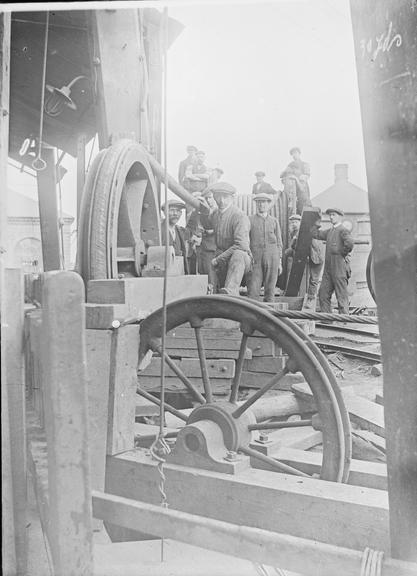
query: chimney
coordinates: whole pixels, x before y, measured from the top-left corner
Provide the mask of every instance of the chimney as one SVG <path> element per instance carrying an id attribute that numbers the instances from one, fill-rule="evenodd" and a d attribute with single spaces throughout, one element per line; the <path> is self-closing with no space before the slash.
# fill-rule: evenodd
<path id="1" fill-rule="evenodd" d="M 348 179 L 348 164 L 335 164 L 334 168 L 335 172 L 335 182 L 342 181 L 347 181 Z"/>

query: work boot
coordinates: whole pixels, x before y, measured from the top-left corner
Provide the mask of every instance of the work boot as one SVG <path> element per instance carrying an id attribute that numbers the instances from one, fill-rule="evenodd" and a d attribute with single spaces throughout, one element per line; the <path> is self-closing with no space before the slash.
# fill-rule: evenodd
<path id="1" fill-rule="evenodd" d="M 219 294 L 231 295 L 233 293 L 228 289 L 223 287 L 219 289 Z"/>

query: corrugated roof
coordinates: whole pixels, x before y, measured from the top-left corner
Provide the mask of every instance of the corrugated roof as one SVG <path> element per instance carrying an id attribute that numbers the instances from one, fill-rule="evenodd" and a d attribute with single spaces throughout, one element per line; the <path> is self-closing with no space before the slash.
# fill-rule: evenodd
<path id="1" fill-rule="evenodd" d="M 9 188 L 8 190 L 7 209 L 8 217 L 16 217 L 39 218 L 39 210 L 37 201 L 27 196 Z M 73 216 L 63 212 L 62 218 L 74 220 Z"/>
<path id="2" fill-rule="evenodd" d="M 312 205 L 320 207 L 323 211 L 330 207 L 336 207 L 342 209 L 345 213 L 358 214 L 362 214 L 369 213 L 368 195 L 366 191 L 346 180 L 338 180 L 337 182 L 316 196 L 312 198 Z"/>

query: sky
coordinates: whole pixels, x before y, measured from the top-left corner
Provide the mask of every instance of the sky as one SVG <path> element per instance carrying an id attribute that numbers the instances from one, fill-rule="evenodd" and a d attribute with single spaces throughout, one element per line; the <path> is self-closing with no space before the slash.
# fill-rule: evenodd
<path id="1" fill-rule="evenodd" d="M 167 86 L 167 160 L 169 172 L 176 177 L 178 164 L 185 156 L 185 146 L 192 143 L 206 152 L 208 166 L 221 166 L 225 172 L 223 179 L 233 184 L 240 193 L 250 193 L 256 170 L 263 170 L 274 187 L 281 188 L 279 175 L 291 159 L 288 152 L 291 147 L 299 146 L 311 169 L 310 188 L 313 197 L 334 183 L 334 163 L 348 163 L 350 182 L 367 189 L 358 94 L 348 0 L 278 0 L 269 2 L 244 3 L 190 2 L 186 4 L 168 2 L 168 14 L 183 24 L 184 28 L 169 50 Z M 62 164 L 69 170 L 62 182 L 63 211 L 74 215 L 76 206 L 75 161 L 68 157 Z M 9 187 L 36 198 L 36 180 L 9 168 Z"/>

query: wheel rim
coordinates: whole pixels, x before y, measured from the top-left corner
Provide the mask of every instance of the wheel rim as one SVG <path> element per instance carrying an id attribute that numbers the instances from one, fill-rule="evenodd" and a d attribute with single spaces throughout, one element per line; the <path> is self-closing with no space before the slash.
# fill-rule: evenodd
<path id="1" fill-rule="evenodd" d="M 366 268 L 366 275 L 367 285 L 370 293 L 375 303 L 376 303 L 375 283 L 374 268 L 373 255 L 372 248 L 368 256 Z"/>
<path id="2" fill-rule="evenodd" d="M 323 366 L 326 361 L 320 357 L 320 352 L 306 344 L 307 337 L 298 333 L 288 321 L 274 317 L 269 311 L 242 299 L 219 296 L 206 296 L 198 298 L 191 298 L 172 303 L 167 306 L 167 332 L 188 322 L 193 326 L 200 327 L 206 318 L 223 318 L 239 322 L 242 333 L 241 351 L 246 347 L 245 336 L 250 330 L 260 332 L 278 343 L 303 375 L 312 390 L 322 425 L 323 443 L 323 457 L 320 477 L 327 480 L 343 481 L 347 478 L 350 455 L 348 442 L 348 454 L 346 454 L 346 431 L 343 424 L 347 414 L 341 415 L 344 408 L 343 400 L 341 405 L 333 390 L 333 386 L 329 379 L 330 374 Z M 141 340 L 139 354 L 139 363 L 151 349 L 157 350 L 162 328 L 162 311 L 158 310 L 147 318 L 141 325 Z M 256 396 L 262 397 L 265 392 L 264 387 L 261 391 L 255 392 L 244 404 Z M 197 398 L 201 405 L 206 401 Z M 247 454 L 249 449 L 244 450 L 244 446 L 241 451 Z M 199 394 L 194 389 L 193 394 Z"/>
<path id="3" fill-rule="evenodd" d="M 78 263 L 81 274 L 85 280 L 136 276 L 140 275 L 147 247 L 161 244 L 160 222 L 155 180 L 144 149 L 141 145 L 129 140 L 119 140 L 111 147 L 100 152 L 94 161 L 88 175 L 84 189 L 80 218 L 78 246 Z"/>

